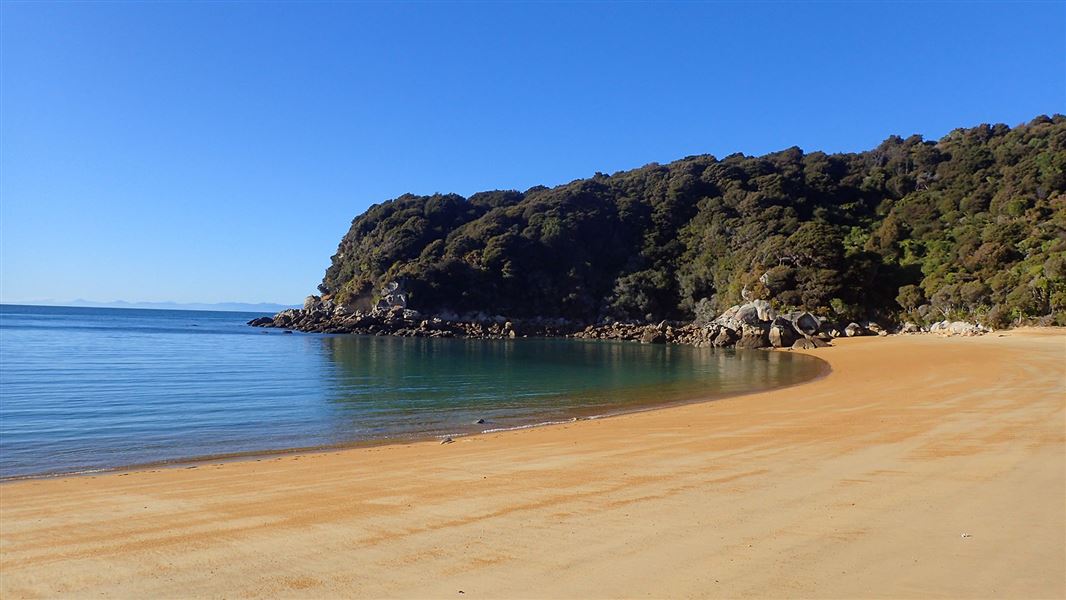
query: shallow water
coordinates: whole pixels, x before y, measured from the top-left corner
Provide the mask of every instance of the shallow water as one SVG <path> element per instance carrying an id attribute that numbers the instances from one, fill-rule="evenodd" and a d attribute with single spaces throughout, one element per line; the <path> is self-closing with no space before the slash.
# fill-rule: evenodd
<path id="1" fill-rule="evenodd" d="M 756 391 L 805 381 L 821 373 L 821 362 L 806 356 L 758 351 L 740 352 L 608 342 L 542 339 L 496 341 L 290 334 L 248 327 L 244 323 L 259 313 L 5 306 L 0 306 L 0 478 L 74 472 L 215 456 L 477 432 L 621 412 L 696 399 Z"/>

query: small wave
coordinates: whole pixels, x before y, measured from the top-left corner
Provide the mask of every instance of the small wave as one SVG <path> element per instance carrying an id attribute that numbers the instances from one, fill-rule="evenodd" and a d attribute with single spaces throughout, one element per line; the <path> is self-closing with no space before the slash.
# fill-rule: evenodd
<path id="1" fill-rule="evenodd" d="M 581 420 L 586 420 L 600 417 L 602 415 L 595 415 L 597 416 L 584 417 L 580 418 L 574 417 L 569 419 L 548 421 L 519 425 L 508 427 L 492 428 L 481 431 L 481 433 L 491 433 L 509 431 L 528 429 L 538 427 L 563 424 L 575 422 Z"/>

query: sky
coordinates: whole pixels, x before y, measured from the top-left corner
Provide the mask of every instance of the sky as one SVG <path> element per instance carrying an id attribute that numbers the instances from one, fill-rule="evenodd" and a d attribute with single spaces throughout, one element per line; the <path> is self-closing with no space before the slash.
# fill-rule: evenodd
<path id="1" fill-rule="evenodd" d="M 70 299 L 199 302 L 235 301 L 297 303 L 314 290 L 350 221 L 372 204 L 407 193 L 471 192 L 556 184 L 696 154 L 761 154 L 796 145 L 807 151 L 862 151 L 893 134 L 938 138 L 955 128 L 986 123 L 1023 124 L 1039 114 L 1066 113 L 1066 3 L 690 2 L 681 3 L 21 2 L 0 2 L 0 302 Z"/>

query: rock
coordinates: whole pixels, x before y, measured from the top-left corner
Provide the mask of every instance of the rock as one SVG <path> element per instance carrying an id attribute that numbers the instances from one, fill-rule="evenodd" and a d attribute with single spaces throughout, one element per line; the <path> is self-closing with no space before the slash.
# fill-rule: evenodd
<path id="1" fill-rule="evenodd" d="M 947 321 L 943 321 L 935 324 L 929 330 L 945 335 L 952 336 L 969 336 L 980 335 L 984 333 L 984 328 L 978 325 L 961 321 L 957 321 L 951 322 Z"/>
<path id="2" fill-rule="evenodd" d="M 450 437 L 445 437 L 440 443 L 441 445 L 453 443 L 455 441 Z"/>
<path id="3" fill-rule="evenodd" d="M 712 343 L 715 347 L 725 347 L 733 345 L 736 341 L 738 337 L 735 331 L 726 327 L 722 327 L 715 337 L 713 338 Z"/>
<path id="4" fill-rule="evenodd" d="M 484 418 L 480 418 L 475 421 L 474 420 L 474 424 L 482 424 L 486 423 L 485 419 Z"/>
<path id="5" fill-rule="evenodd" d="M 831 346 L 830 342 L 824 340 L 819 337 L 815 336 L 808 336 L 806 339 L 816 348 L 822 348 Z"/>
<path id="6" fill-rule="evenodd" d="M 403 309 L 407 307 L 406 293 L 400 282 L 394 281 L 389 281 L 382 286 L 379 300 L 375 308 L 380 310 Z"/>
<path id="7" fill-rule="evenodd" d="M 321 299 L 319 296 L 310 295 L 305 298 L 303 305 L 303 310 L 308 311 L 313 310 L 319 303 Z"/>
<path id="8" fill-rule="evenodd" d="M 769 346 L 768 331 L 768 327 L 753 325 L 745 325 L 741 332 L 741 337 L 736 343 L 736 349 L 752 349 L 763 348 Z"/>
<path id="9" fill-rule="evenodd" d="M 644 331 L 640 339 L 641 343 L 648 344 L 662 344 L 666 343 L 666 337 L 664 332 L 659 330 L 657 327 L 647 327 Z"/>
<path id="10" fill-rule="evenodd" d="M 297 311 L 293 309 L 288 309 L 275 315 L 273 322 L 274 327 L 288 327 L 293 321 L 297 313 Z"/>
<path id="11" fill-rule="evenodd" d="M 768 334 L 768 340 L 771 346 L 778 348 L 786 348 L 791 347 L 797 336 L 792 322 L 786 318 L 778 317 L 771 324 Z"/>
<path id="12" fill-rule="evenodd" d="M 766 322 L 767 321 L 773 321 L 776 317 L 776 311 L 773 310 L 769 302 L 764 300 L 754 300 L 751 304 L 755 306 L 759 320 Z"/>
<path id="13" fill-rule="evenodd" d="M 792 349 L 803 350 L 808 350 L 815 349 L 816 347 L 813 341 L 807 338 L 799 338 L 791 345 Z"/>
<path id="14" fill-rule="evenodd" d="M 758 335 L 753 336 L 745 336 L 736 342 L 735 347 L 737 349 L 754 349 L 763 348 L 769 346 L 768 340 L 764 336 Z"/>
<path id="15" fill-rule="evenodd" d="M 959 321 L 948 323 L 946 330 L 953 335 L 972 335 L 977 332 L 976 326 L 972 325 L 972 324 Z"/>
<path id="16" fill-rule="evenodd" d="M 900 330 L 900 333 L 910 334 L 911 333 L 917 333 L 921 331 L 920 327 L 916 324 L 912 322 L 904 322 Z"/>
<path id="17" fill-rule="evenodd" d="M 844 332 L 847 337 L 852 337 L 861 336 L 865 333 L 862 327 L 856 323 L 852 322 L 845 327 Z"/>
<path id="18" fill-rule="evenodd" d="M 794 328 L 798 333 L 805 335 L 814 335 L 819 331 L 821 324 L 815 316 L 808 312 L 794 313 L 791 317 L 791 321 Z"/>
<path id="19" fill-rule="evenodd" d="M 749 303 L 740 307 L 735 316 L 736 320 L 743 324 L 755 324 L 763 320 L 759 316 L 759 310 L 753 303 Z"/>
<path id="20" fill-rule="evenodd" d="M 265 317 L 254 318 L 246 323 L 251 326 L 260 327 L 272 324 L 274 321 L 274 317 Z"/>
<path id="21" fill-rule="evenodd" d="M 740 325 L 745 324 L 752 325 L 772 321 L 777 315 L 766 300 L 754 300 L 743 305 L 732 307 L 717 318 L 714 323 L 725 325 L 735 329 Z"/>

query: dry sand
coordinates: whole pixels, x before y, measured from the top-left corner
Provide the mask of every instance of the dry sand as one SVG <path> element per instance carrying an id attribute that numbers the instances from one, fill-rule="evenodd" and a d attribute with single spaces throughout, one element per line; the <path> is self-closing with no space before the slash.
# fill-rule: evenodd
<path id="1" fill-rule="evenodd" d="M 6 599 L 43 596 L 110 597 L 573 597 L 1066 597 L 1066 334 L 1033 330 L 977 338 L 898 337 L 845 340 L 836 347 L 815 352 L 834 368 L 830 376 L 791 389 L 570 425 L 471 437 L 446 445 L 422 443 L 98 476 L 0 484 L 0 596 Z"/>

